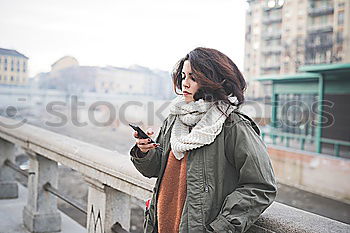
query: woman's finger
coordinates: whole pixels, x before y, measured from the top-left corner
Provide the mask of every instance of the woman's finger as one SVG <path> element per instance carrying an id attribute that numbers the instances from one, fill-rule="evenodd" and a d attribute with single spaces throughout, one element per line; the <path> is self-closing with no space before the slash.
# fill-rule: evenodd
<path id="1" fill-rule="evenodd" d="M 149 144 L 150 140 L 151 139 L 138 139 L 140 138 L 136 139 L 136 144 L 144 145 Z"/>
<path id="2" fill-rule="evenodd" d="M 149 129 L 147 129 L 146 133 L 149 137 L 150 136 L 154 134 L 154 132 L 150 127 Z"/>
<path id="3" fill-rule="evenodd" d="M 149 143 L 151 144 L 142 145 L 138 145 L 139 148 L 143 150 L 149 150 L 157 148 L 159 145 L 160 144 L 153 143 Z"/>
<path id="4" fill-rule="evenodd" d="M 134 131 L 133 136 L 136 138 L 138 138 L 138 132 L 136 131 Z"/>

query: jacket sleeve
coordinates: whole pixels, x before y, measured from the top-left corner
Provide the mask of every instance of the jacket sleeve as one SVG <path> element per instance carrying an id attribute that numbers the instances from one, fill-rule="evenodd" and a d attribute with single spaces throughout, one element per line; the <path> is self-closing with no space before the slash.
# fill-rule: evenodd
<path id="1" fill-rule="evenodd" d="M 150 178 L 154 177 L 158 177 L 159 171 L 160 171 L 161 163 L 162 150 L 159 148 L 157 148 L 150 150 L 146 153 L 141 152 L 141 150 L 137 147 L 136 143 L 130 150 L 131 160 L 133 163 L 136 169 L 144 176 Z M 163 137 L 166 126 L 167 119 L 166 119 L 160 129 L 155 141 L 158 143 L 160 143 L 160 147 L 164 148 L 163 147 Z"/>
<path id="2" fill-rule="evenodd" d="M 245 232 L 257 219 L 266 208 L 271 205 L 275 198 L 277 190 L 274 174 L 265 144 L 253 129 L 250 124 L 245 121 L 241 121 L 232 127 L 231 135 L 226 138 L 232 143 L 226 143 L 230 152 L 230 157 L 232 164 L 236 168 L 238 176 L 238 184 L 236 189 L 225 198 L 219 214 L 214 221 L 209 225 L 216 232 Z"/>

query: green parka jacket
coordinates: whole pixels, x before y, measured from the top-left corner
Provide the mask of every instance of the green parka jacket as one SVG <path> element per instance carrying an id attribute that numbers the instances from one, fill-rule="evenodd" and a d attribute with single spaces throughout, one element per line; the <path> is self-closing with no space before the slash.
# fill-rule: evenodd
<path id="1" fill-rule="evenodd" d="M 226 120 L 222 130 L 213 143 L 194 150 L 189 151 L 187 165 L 187 192 L 180 224 L 180 233 L 190 233 L 211 232 L 210 228 L 216 232 L 245 232 L 256 221 L 259 216 L 273 201 L 276 195 L 276 186 L 274 174 L 265 145 L 259 135 L 260 131 L 254 122 L 248 117 L 237 111 L 233 111 Z M 157 233 L 157 198 L 159 186 L 163 176 L 170 150 L 170 140 L 171 130 L 175 119 L 175 115 L 169 115 L 164 122 L 156 139 L 163 149 L 163 151 L 157 148 L 151 150 L 143 157 L 137 156 L 142 153 L 136 145 L 130 151 L 131 159 L 137 170 L 145 176 L 157 178 L 149 210 L 145 212 L 144 233 Z"/>

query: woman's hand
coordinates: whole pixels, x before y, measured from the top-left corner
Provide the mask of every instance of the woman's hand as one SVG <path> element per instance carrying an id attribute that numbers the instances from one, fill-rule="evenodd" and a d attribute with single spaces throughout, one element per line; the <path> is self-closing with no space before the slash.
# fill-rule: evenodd
<path id="1" fill-rule="evenodd" d="M 134 134 L 133 134 L 136 139 L 136 144 L 139 149 L 144 153 L 147 153 L 149 150 L 157 148 L 160 145 L 157 143 L 150 143 L 151 140 L 149 139 L 140 139 L 139 140 L 137 131 L 134 131 Z M 146 131 L 146 134 L 149 136 L 151 136 L 155 133 L 150 129 Z"/>

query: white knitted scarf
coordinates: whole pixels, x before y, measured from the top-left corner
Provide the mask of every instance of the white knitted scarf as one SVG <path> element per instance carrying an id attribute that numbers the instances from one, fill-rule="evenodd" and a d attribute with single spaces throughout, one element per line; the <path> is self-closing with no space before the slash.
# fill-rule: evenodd
<path id="1" fill-rule="evenodd" d="M 215 139 L 217 135 L 221 132 L 223 124 L 227 118 L 217 107 L 213 102 L 207 102 L 202 99 L 188 103 L 185 102 L 185 99 L 182 95 L 177 97 L 172 101 L 170 109 L 170 114 L 177 115 L 171 133 L 170 144 L 171 142 L 171 148 L 176 159 L 180 160 L 184 157 L 185 151 L 192 150 L 212 143 Z M 236 108 L 235 106 L 219 101 L 218 107 L 228 115 Z M 232 103 L 237 103 L 237 97 L 229 97 L 229 101 Z M 192 128 L 191 133 L 190 128 Z"/>

